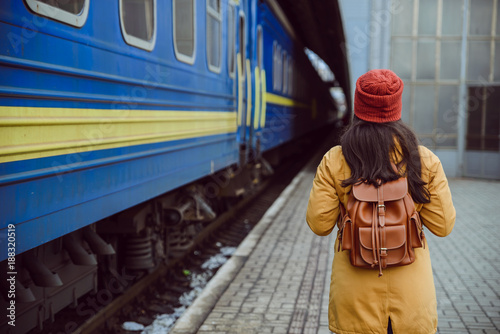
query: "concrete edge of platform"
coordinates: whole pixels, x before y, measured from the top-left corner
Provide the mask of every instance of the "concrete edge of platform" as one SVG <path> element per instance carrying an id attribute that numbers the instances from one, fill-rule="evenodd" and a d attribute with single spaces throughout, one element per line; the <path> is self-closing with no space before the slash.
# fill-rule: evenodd
<path id="1" fill-rule="evenodd" d="M 308 162 L 266 212 L 262 218 L 238 247 L 230 259 L 220 268 L 201 293 L 178 320 L 169 333 L 179 334 L 192 333 L 197 332 L 214 307 L 217 302 L 230 284 L 239 272 L 276 216 L 284 206 L 287 199 L 307 173 L 305 171 L 318 158 L 316 156 Z"/>

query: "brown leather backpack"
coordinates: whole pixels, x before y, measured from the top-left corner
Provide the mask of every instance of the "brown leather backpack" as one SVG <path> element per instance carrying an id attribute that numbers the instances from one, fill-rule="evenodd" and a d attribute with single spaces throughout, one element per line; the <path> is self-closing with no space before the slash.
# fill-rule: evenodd
<path id="1" fill-rule="evenodd" d="M 377 187 L 364 183 L 353 185 L 347 204 L 347 210 L 340 203 L 341 211 L 338 223 L 339 248 L 350 251 L 350 261 L 353 266 L 364 268 L 379 268 L 379 278 L 386 267 L 407 265 L 415 262 L 415 254 L 413 248 L 425 246 L 423 229 L 419 215 L 415 208 L 415 204 L 408 192 L 407 178 L 402 177 L 397 180 L 388 182 Z"/>

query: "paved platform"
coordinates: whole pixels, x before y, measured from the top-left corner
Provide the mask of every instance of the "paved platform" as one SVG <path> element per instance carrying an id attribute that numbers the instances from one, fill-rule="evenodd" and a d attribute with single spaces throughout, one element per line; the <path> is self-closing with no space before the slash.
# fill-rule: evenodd
<path id="1" fill-rule="evenodd" d="M 178 321 L 170 333 L 250 333 L 294 333 L 329 334 L 327 313 L 329 283 L 336 228 L 329 237 L 320 237 L 313 234 L 305 222 L 306 207 L 318 159 L 317 157 L 298 175 L 269 210 L 227 263 L 220 269 L 201 294 Z M 447 238 L 438 238 L 427 232 L 437 291 L 439 320 L 438 333 L 500 333 L 500 219 L 497 213 L 500 205 L 500 182 L 464 179 L 449 179 L 457 214 L 457 221 L 453 232 Z"/>

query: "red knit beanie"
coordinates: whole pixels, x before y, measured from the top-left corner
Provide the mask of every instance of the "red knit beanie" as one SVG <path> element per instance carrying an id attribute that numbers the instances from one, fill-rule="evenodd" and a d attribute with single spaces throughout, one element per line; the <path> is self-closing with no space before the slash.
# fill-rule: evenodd
<path id="1" fill-rule="evenodd" d="M 384 69 L 376 69 L 368 72 L 358 78 L 356 85 L 354 104 L 354 112 L 357 117 L 368 122 L 383 123 L 395 121 L 401 119 L 402 99 L 401 99 L 404 86 L 403 82 L 395 73 L 390 70 Z"/>

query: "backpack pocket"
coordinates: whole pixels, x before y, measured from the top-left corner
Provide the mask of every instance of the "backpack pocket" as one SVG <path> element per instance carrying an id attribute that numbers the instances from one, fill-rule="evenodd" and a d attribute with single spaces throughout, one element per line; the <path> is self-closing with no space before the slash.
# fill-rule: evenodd
<path id="1" fill-rule="evenodd" d="M 347 219 L 344 226 L 342 236 L 340 241 L 342 250 L 351 250 L 352 248 L 352 223 L 350 219 Z"/>
<path id="2" fill-rule="evenodd" d="M 424 246 L 424 241 L 423 241 L 425 238 L 422 225 L 419 214 L 416 211 L 410 218 L 410 225 L 409 223 L 411 235 L 410 237 L 411 241 L 411 246 L 414 248 L 419 248 Z"/>
<path id="3" fill-rule="evenodd" d="M 388 266 L 401 263 L 407 256 L 406 233 L 404 225 L 400 225 L 396 226 L 386 226 L 383 228 L 378 229 L 379 249 L 375 249 L 375 254 L 380 253 L 383 248 L 387 249 L 384 263 Z M 360 255 L 365 262 L 371 265 L 376 264 L 376 260 L 374 257 L 374 249 L 372 233 L 372 227 L 360 227 L 359 229 Z M 385 238 L 381 234 L 385 233 Z"/>

